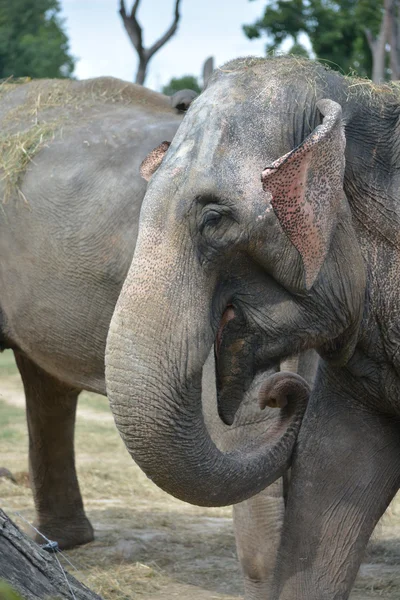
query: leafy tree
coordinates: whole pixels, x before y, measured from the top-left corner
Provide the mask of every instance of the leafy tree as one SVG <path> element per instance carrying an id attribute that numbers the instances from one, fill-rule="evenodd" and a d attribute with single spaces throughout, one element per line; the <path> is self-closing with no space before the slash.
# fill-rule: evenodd
<path id="1" fill-rule="evenodd" d="M 63 21 L 59 15 L 61 8 L 58 0 L 0 0 L 0 78 L 5 78 L 10 76 L 21 77 L 67 77 L 72 75 L 75 60 L 69 53 L 69 45 L 67 37 L 63 29 Z"/>
<path id="2" fill-rule="evenodd" d="M 309 57 L 309 53 L 307 49 L 300 43 L 295 41 L 288 51 L 288 54 L 296 55 L 298 56 Z"/>
<path id="3" fill-rule="evenodd" d="M 191 75 L 186 75 L 179 78 L 172 78 L 169 83 L 162 88 L 162 93 L 168 95 L 172 95 L 178 91 L 185 89 L 190 89 L 198 93 L 202 92 L 198 81 L 196 77 Z"/>
<path id="4" fill-rule="evenodd" d="M 342 70 L 347 73 L 353 71 L 361 75 L 371 76 L 372 70 L 372 57 L 371 48 L 365 31 L 369 32 L 374 40 L 379 35 L 383 12 L 383 0 L 314 0 L 271 0 L 265 8 L 264 15 L 253 24 L 244 26 L 244 32 L 250 39 L 259 38 L 262 34 L 266 34 L 268 39 L 266 46 L 267 52 L 279 50 L 283 42 L 288 38 L 293 40 L 295 50 L 299 50 L 298 36 L 303 32 L 309 35 L 313 51 L 318 58 L 328 62 L 331 67 Z"/>

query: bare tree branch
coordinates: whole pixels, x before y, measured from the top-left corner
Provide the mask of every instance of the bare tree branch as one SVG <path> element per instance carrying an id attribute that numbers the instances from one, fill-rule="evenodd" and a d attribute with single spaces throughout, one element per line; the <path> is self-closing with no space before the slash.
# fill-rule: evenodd
<path id="1" fill-rule="evenodd" d="M 120 0 L 120 9 L 119 11 L 125 28 L 132 43 L 136 50 L 141 60 L 144 56 L 144 51 L 142 39 L 142 30 L 135 16 L 140 0 L 136 0 L 134 5 L 130 16 L 127 15 L 125 4 L 124 0 Z"/>
<path id="2" fill-rule="evenodd" d="M 135 0 L 131 11 L 128 16 L 124 0 L 120 0 L 120 6 L 119 11 L 125 28 L 133 46 L 135 48 L 139 58 L 139 64 L 136 76 L 135 83 L 143 84 L 146 76 L 146 72 L 148 64 L 153 55 L 174 35 L 177 29 L 180 17 L 179 7 L 181 0 L 175 0 L 174 20 L 172 24 L 165 34 L 149 48 L 145 49 L 143 45 L 143 35 L 142 28 L 137 19 L 136 14 L 141 0 Z"/>
<path id="3" fill-rule="evenodd" d="M 137 10 L 140 2 L 140 0 L 136 0 L 132 8 L 131 14 L 131 18 L 134 18 L 136 15 Z"/>
<path id="4" fill-rule="evenodd" d="M 173 36 L 177 29 L 180 17 L 179 9 L 180 1 L 182 0 L 176 0 L 174 20 L 172 24 L 165 34 L 146 51 L 146 55 L 150 58 L 169 40 Z"/>

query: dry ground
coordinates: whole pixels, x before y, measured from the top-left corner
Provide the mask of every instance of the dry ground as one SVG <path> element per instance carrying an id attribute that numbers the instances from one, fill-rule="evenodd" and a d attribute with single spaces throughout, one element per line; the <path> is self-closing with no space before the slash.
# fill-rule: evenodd
<path id="1" fill-rule="evenodd" d="M 141 599 L 146 600 L 188 599 L 193 600 L 235 600 L 241 597 L 242 589 L 235 551 L 230 508 L 212 509 L 198 508 L 178 501 L 162 492 L 144 476 L 129 457 L 117 433 L 105 398 L 84 392 L 79 403 L 76 440 L 78 474 L 87 512 L 95 528 L 96 542 L 65 554 L 77 570 L 61 560 L 71 572 L 106 599 L 119 600 Z M 0 358 L 0 467 L 7 467 L 13 474 L 20 473 L 18 485 L 0 477 L 0 505 L 23 529 L 27 528 L 13 511 L 18 511 L 26 520 L 33 521 L 33 506 L 31 492 L 26 484 L 27 456 L 27 436 L 22 388 L 11 354 L 6 352 Z M 400 499 L 394 502 L 378 527 L 353 593 L 352 600 L 391 600 L 400 598 Z"/>

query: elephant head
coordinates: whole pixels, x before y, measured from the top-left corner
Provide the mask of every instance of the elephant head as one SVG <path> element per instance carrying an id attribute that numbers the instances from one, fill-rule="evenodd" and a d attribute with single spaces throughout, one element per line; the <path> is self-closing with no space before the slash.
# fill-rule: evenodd
<path id="1" fill-rule="evenodd" d="M 274 427 L 269 441 L 258 448 L 254 439 L 246 446 L 223 454 L 213 443 L 204 424 L 200 403 L 202 368 L 214 343 L 217 366 L 220 416 L 229 424 L 253 378 L 267 366 L 308 348 L 316 348 L 326 359 L 344 364 L 353 351 L 362 312 L 365 284 L 364 267 L 343 189 L 345 162 L 345 136 L 340 104 L 329 99 L 328 87 L 319 90 L 317 75 L 311 83 L 294 71 L 289 60 L 271 60 L 231 62 L 212 76 L 205 91 L 193 103 L 171 145 L 164 143 L 144 163 L 142 172 L 150 181 L 143 205 L 135 254 L 110 326 L 106 357 L 107 388 L 116 423 L 130 453 L 150 478 L 167 491 L 184 500 L 198 504 L 217 505 L 237 503 L 257 493 L 280 475 L 289 463 L 305 404 L 294 410 L 295 399 L 304 398 L 301 383 L 274 381 L 262 387 L 261 403 L 282 405 L 280 426 Z"/>

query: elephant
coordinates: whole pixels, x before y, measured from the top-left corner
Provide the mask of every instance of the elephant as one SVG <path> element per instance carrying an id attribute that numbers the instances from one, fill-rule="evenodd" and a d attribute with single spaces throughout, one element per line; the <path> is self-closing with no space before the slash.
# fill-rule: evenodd
<path id="1" fill-rule="evenodd" d="M 87 81 L 41 80 L 15 84 L 3 83 L 0 89 L 1 155 L 0 246 L 0 347 L 13 349 L 25 389 L 29 438 L 30 475 L 36 510 L 36 525 L 47 537 L 58 541 L 61 548 L 67 548 L 93 540 L 93 529 L 85 515 L 74 464 L 73 437 L 77 399 L 82 389 L 105 394 L 104 355 L 108 326 L 134 251 L 140 208 L 147 185 L 137 174 L 142 157 L 164 138 L 173 138 L 183 116 L 171 106 L 169 97 L 113 78 L 100 78 Z"/>
<path id="2" fill-rule="evenodd" d="M 236 504 L 255 495 L 276 479 L 290 463 L 291 475 L 271 595 L 272 600 L 347 600 L 370 535 L 400 485 L 399 297 L 394 288 L 400 272 L 400 215 L 398 138 L 400 97 L 397 85 L 376 85 L 364 79 L 345 77 L 317 62 L 297 57 L 248 58 L 231 61 L 212 75 L 204 92 L 193 102 L 174 139 L 143 162 L 142 173 L 150 181 L 142 206 L 137 246 L 110 324 L 106 352 L 106 385 L 116 424 L 131 456 L 155 483 L 178 498 L 200 505 Z M 201 412 L 201 371 L 213 345 L 218 388 L 223 381 L 229 386 L 218 390 L 219 414 L 229 427 L 249 384 L 263 366 L 310 348 L 320 355 L 316 379 L 308 403 L 302 403 L 267 437 L 222 452 L 208 435 Z M 235 366 L 223 349 L 236 343 L 246 354 L 245 362 Z"/>
<path id="3" fill-rule="evenodd" d="M 104 351 L 109 323 L 135 248 L 140 207 L 147 184 L 139 175 L 139 165 L 148 152 L 164 138 L 172 139 L 181 121 L 181 96 L 169 98 L 141 87 L 111 78 L 101 78 L 87 81 L 34 81 L 22 84 L 2 84 L 0 101 L 2 174 L 0 185 L 4 201 L 0 207 L 0 349 L 13 349 L 25 389 L 29 438 L 30 477 L 35 503 L 37 528 L 50 539 L 57 540 L 62 550 L 93 540 L 93 529 L 85 514 L 75 469 L 73 437 L 77 399 L 82 389 L 105 394 Z M 247 506 L 254 519 L 243 518 L 244 504 L 234 510 L 236 535 L 247 588 L 269 586 L 283 512 L 282 483 L 278 482 Z M 257 400 L 262 378 L 256 381 L 246 400 L 250 413 L 243 410 L 236 422 L 235 434 L 225 431 L 216 411 L 212 384 L 205 396 L 205 414 L 216 443 L 227 444 L 253 430 L 260 434 L 277 419 L 274 409 L 260 411 Z M 262 559 L 255 567 L 246 540 L 252 537 L 255 524 L 269 532 Z M 285 363 L 282 367 L 305 372 L 306 366 Z M 209 383 L 215 376 L 213 370 L 204 379 Z M 256 423 L 249 428 L 249 414 Z"/>

